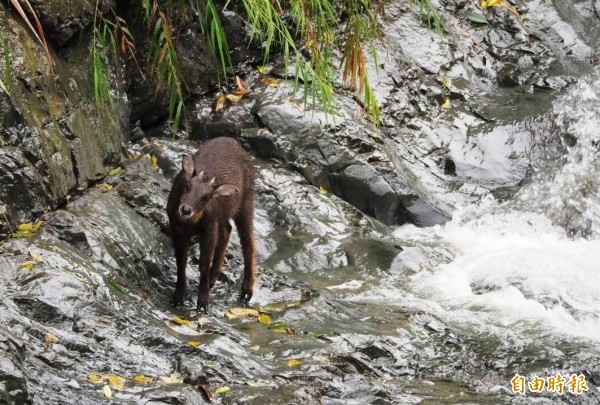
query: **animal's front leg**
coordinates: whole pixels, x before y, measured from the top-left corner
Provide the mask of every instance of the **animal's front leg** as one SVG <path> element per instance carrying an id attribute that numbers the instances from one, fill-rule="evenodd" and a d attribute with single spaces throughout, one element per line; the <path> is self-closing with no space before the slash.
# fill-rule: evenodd
<path id="1" fill-rule="evenodd" d="M 199 268 L 200 274 L 200 280 L 198 290 L 197 310 L 207 313 L 208 311 L 209 294 L 210 284 L 210 277 L 211 261 L 214 255 L 215 248 L 217 237 L 217 230 L 215 225 L 211 229 L 207 229 L 200 241 L 200 247 L 201 251 Z"/>
<path id="2" fill-rule="evenodd" d="M 172 240 L 175 254 L 177 269 L 177 278 L 175 290 L 172 301 L 173 306 L 180 306 L 184 304 L 187 288 L 187 283 L 186 270 L 190 238 L 181 234 L 173 233 Z"/>

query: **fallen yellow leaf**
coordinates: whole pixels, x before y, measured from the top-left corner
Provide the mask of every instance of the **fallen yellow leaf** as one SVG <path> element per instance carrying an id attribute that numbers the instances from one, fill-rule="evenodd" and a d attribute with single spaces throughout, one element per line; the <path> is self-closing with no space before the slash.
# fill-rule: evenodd
<path id="1" fill-rule="evenodd" d="M 112 190 L 113 188 L 113 186 L 107 183 L 101 183 L 97 184 L 97 187 L 101 188 L 103 192 L 107 192 Z"/>
<path id="2" fill-rule="evenodd" d="M 113 389 L 118 390 L 123 390 L 127 381 L 126 379 L 120 376 L 116 375 L 107 375 L 106 378 L 110 384 Z"/>
<path id="3" fill-rule="evenodd" d="M 45 261 L 44 260 L 40 254 L 31 249 L 29 250 L 29 254 L 36 262 L 40 263 Z"/>
<path id="4" fill-rule="evenodd" d="M 137 382 L 141 384 L 146 384 L 155 380 L 155 378 L 142 375 L 135 375 L 133 379 Z"/>
<path id="5" fill-rule="evenodd" d="M 88 381 L 89 381 L 96 384 L 98 383 L 102 383 L 104 381 L 104 377 L 94 372 L 90 372 L 88 376 Z"/>
<path id="6" fill-rule="evenodd" d="M 258 316 L 258 322 L 267 325 L 271 324 L 272 322 L 271 318 L 266 314 L 263 313 Z"/>
<path id="7" fill-rule="evenodd" d="M 151 164 L 152 170 L 156 172 L 158 169 L 158 162 L 157 157 L 153 154 L 150 155 Z"/>
<path id="8" fill-rule="evenodd" d="M 507 1 L 505 0 L 481 0 L 480 5 L 482 10 L 483 9 L 484 10 L 490 7 L 497 7 L 501 5 Z"/>
<path id="9" fill-rule="evenodd" d="M 327 190 L 323 187 L 321 185 L 319 188 L 319 192 L 322 194 L 327 194 Z"/>
<path id="10" fill-rule="evenodd" d="M 17 238 L 26 238 L 30 237 L 34 233 L 39 230 L 39 229 L 44 222 L 45 221 L 38 220 L 33 224 L 29 223 L 25 223 L 21 224 L 17 227 L 17 230 L 11 235 Z"/>
<path id="11" fill-rule="evenodd" d="M 36 262 L 34 261 L 27 261 L 23 263 L 19 266 L 24 270 L 31 270 L 34 264 L 36 264 Z"/>
<path id="12" fill-rule="evenodd" d="M 275 78 L 271 77 L 263 77 L 260 82 L 268 86 L 274 87 L 278 87 L 279 83 L 279 80 Z"/>
<path id="13" fill-rule="evenodd" d="M 182 384 L 184 380 L 184 377 L 181 375 L 178 375 L 174 376 L 159 376 L 160 380 L 168 384 Z"/>
<path id="14" fill-rule="evenodd" d="M 250 346 L 249 349 L 250 350 L 256 351 L 260 349 L 260 346 L 258 345 L 252 345 L 254 346 Z"/>
<path id="15" fill-rule="evenodd" d="M 49 343 L 57 343 L 61 340 L 58 337 L 50 332 L 46 332 L 44 335 L 44 340 Z"/>
<path id="16" fill-rule="evenodd" d="M 444 102 L 441 106 L 442 109 L 446 109 L 450 108 L 451 104 L 450 99 L 448 98 L 446 98 Z"/>
<path id="17" fill-rule="evenodd" d="M 103 392 L 105 397 L 110 400 L 112 397 L 112 393 L 111 389 L 109 385 L 105 385 L 103 388 Z"/>
<path id="18" fill-rule="evenodd" d="M 214 101 L 213 106 L 213 108 L 214 112 L 218 112 L 222 111 L 225 107 L 226 100 L 227 100 L 224 94 L 222 94 Z"/>
<path id="19" fill-rule="evenodd" d="M 18 226 L 18 230 L 21 231 L 29 231 L 33 230 L 34 225 L 30 223 L 23 223 Z"/>
<path id="20" fill-rule="evenodd" d="M 194 348 L 197 348 L 201 343 L 202 342 L 196 341 L 190 341 L 189 340 L 188 345 Z"/>
<path id="21" fill-rule="evenodd" d="M 239 308 L 232 308 L 228 310 L 225 314 L 226 317 L 230 319 L 234 319 L 240 317 L 258 317 L 260 313 L 256 310 L 251 308 L 241 308 L 237 307 Z"/>
<path id="22" fill-rule="evenodd" d="M 239 102 L 243 96 L 241 95 L 236 94 L 232 93 L 230 93 L 226 95 L 226 98 L 231 101 L 235 103 Z"/>
<path id="23" fill-rule="evenodd" d="M 171 322 L 189 327 L 190 327 L 191 323 L 189 320 L 183 319 L 177 316 L 175 316 L 171 318 Z"/>
<path id="24" fill-rule="evenodd" d="M 257 66 L 257 69 L 259 73 L 264 75 L 266 71 L 266 67 L 262 65 L 261 66 Z"/>
<path id="25" fill-rule="evenodd" d="M 236 83 L 239 89 L 242 90 L 247 90 L 246 86 L 244 82 L 240 77 L 236 75 Z"/>
<path id="26" fill-rule="evenodd" d="M 218 395 L 227 393 L 227 392 L 231 391 L 231 388 L 227 386 L 221 386 L 216 388 L 215 393 L 216 394 Z"/>
<path id="27" fill-rule="evenodd" d="M 292 367 L 296 367 L 300 365 L 301 363 L 301 361 L 297 359 L 289 359 L 287 362 L 287 366 Z"/>

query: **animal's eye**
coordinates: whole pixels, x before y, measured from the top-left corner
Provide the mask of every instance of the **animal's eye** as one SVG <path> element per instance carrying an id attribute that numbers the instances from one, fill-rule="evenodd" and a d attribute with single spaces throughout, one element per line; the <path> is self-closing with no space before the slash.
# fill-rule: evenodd
<path id="1" fill-rule="evenodd" d="M 188 182 L 185 187 L 185 192 L 189 192 L 191 187 L 190 188 L 190 184 Z"/>

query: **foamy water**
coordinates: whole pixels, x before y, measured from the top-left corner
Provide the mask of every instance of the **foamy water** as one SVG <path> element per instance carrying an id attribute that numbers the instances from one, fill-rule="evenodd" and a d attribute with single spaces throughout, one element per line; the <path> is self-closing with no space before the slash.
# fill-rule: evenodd
<path id="1" fill-rule="evenodd" d="M 559 161 L 532 162 L 540 170 L 530 183 L 513 200 L 500 205 L 491 198 L 478 206 L 471 206 L 454 213 L 452 221 L 443 226 L 420 229 L 410 226 L 401 226 L 394 235 L 409 245 L 398 257 L 394 270 L 400 275 L 395 283 L 389 283 L 361 293 L 352 299 L 364 301 L 382 301 L 389 304 L 420 308 L 434 314 L 444 321 L 488 332 L 506 333 L 532 337 L 544 334 L 583 338 L 600 343 L 600 74 L 596 72 L 572 87 L 555 104 L 553 118 L 562 138 L 566 133 L 576 139 L 576 144 L 569 146 L 567 155 Z"/>
<path id="2" fill-rule="evenodd" d="M 503 214 L 487 214 L 475 220 L 467 221 L 455 220 L 437 230 L 440 242 L 453 246 L 457 256 L 450 263 L 440 264 L 429 271 L 420 271 L 410 277 L 408 288 L 415 296 L 439 304 L 436 313 L 444 318 L 473 325 L 492 326 L 525 332 L 532 329 L 573 336 L 588 338 L 600 341 L 600 240 L 570 239 L 565 236 L 563 230 L 552 225 L 542 214 L 512 212 Z M 415 228 L 400 229 L 396 232 L 398 237 L 411 238 Z"/>

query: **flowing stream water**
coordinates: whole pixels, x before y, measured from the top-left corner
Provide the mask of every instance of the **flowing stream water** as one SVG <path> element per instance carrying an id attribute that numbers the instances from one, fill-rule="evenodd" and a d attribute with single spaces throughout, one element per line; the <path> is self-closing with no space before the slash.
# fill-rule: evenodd
<path id="1" fill-rule="evenodd" d="M 513 197 L 501 202 L 490 196 L 475 206 L 468 206 L 454 213 L 452 220 L 445 225 L 421 229 L 408 225 L 398 228 L 394 234 L 398 239 L 411 242 L 399 255 L 392 268 L 394 283 L 388 280 L 351 297 L 352 301 L 423 311 L 434 315 L 449 328 L 478 341 L 477 345 L 484 346 L 493 370 L 503 370 L 505 382 L 487 378 L 487 389 L 491 392 L 511 392 L 509 381 L 515 373 L 527 378 L 578 375 L 583 374 L 587 379 L 589 391 L 579 394 L 565 391 L 564 395 L 546 393 L 547 400 L 570 403 L 597 403 L 600 354 L 600 199 L 599 177 L 600 77 L 596 72 L 581 80 L 554 102 L 551 127 L 568 140 L 563 156 L 561 143 L 551 143 L 532 153 L 533 174 L 530 181 Z"/>

